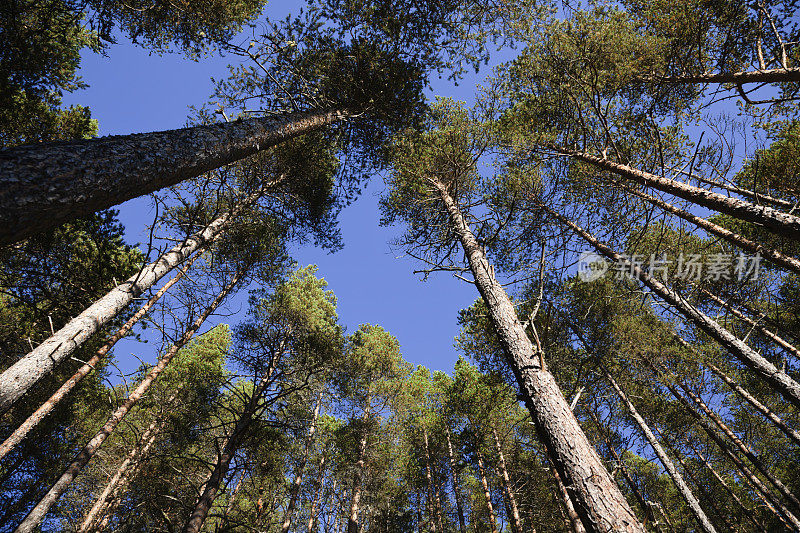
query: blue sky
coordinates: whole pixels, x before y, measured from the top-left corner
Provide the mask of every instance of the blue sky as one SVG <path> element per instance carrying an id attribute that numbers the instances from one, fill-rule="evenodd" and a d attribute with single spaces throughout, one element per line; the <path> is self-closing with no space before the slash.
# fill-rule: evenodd
<path id="1" fill-rule="evenodd" d="M 458 333 L 457 312 L 479 297 L 474 287 L 447 274 L 434 275 L 425 283 L 412 271 L 419 266 L 409 258 L 398 258 L 402 251 L 392 251 L 388 244 L 403 228 L 379 228 L 378 200 L 383 184 L 377 176 L 357 201 L 342 212 L 339 220 L 345 248 L 332 255 L 310 246 L 295 248 L 293 256 L 301 265 L 318 264 L 320 276 L 325 278 L 338 298 L 341 321 L 351 332 L 361 323 L 379 324 L 398 337 L 407 361 L 450 372 L 458 356 L 452 342 Z M 228 59 L 212 56 L 194 62 L 178 54 L 153 55 L 119 36 L 118 43 L 110 48 L 106 57 L 88 52 L 83 55 L 80 73 L 90 88 L 66 95 L 64 103 L 88 105 L 99 122 L 100 136 L 172 129 L 185 125 L 190 105 L 203 105 L 212 93 L 212 77 L 219 79 L 227 75 Z M 121 220 L 126 227 L 128 243 L 147 242 L 146 226 L 153 216 L 147 198 L 130 201 L 119 207 Z M 488 69 L 463 81 L 457 86 L 445 80 L 436 80 L 428 96 L 440 95 L 471 102 L 478 82 L 488 73 Z M 116 351 L 120 367 L 127 371 L 138 365 L 138 361 L 127 354 L 133 351 L 144 360 L 155 360 L 154 343 L 146 347 L 131 340 L 119 344 Z M 267 5 L 266 14 L 280 19 L 299 4 L 278 0 Z M 240 294 L 228 306 L 239 313 L 223 320 L 209 320 L 209 326 L 222 321 L 233 324 L 243 315 L 246 295 Z"/>

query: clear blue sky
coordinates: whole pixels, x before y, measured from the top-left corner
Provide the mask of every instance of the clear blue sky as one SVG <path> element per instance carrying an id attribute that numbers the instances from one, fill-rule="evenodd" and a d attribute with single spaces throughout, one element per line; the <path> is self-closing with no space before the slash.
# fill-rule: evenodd
<path id="1" fill-rule="evenodd" d="M 310 245 L 296 249 L 292 255 L 302 265 L 313 263 L 319 266 L 319 275 L 326 279 L 338 298 L 341 321 L 351 332 L 361 323 L 379 324 L 399 338 L 406 360 L 435 369 L 450 371 L 457 357 L 452 341 L 458 333 L 457 314 L 459 310 L 471 304 L 478 295 L 474 287 L 445 274 L 439 274 L 422 283 L 412 272 L 418 266 L 412 259 L 395 257 L 400 253 L 390 251 L 389 242 L 402 228 L 379 228 L 378 200 L 383 184 L 379 177 L 372 180 L 363 196 L 342 212 L 340 220 L 344 249 L 334 254 L 326 254 Z M 111 47 L 106 57 L 91 53 L 84 53 L 80 73 L 89 88 L 65 96 L 65 104 L 79 103 L 90 107 L 94 118 L 99 119 L 100 135 L 108 135 L 163 130 L 181 127 L 185 124 L 189 105 L 203 105 L 212 93 L 211 77 L 219 79 L 226 75 L 228 60 L 215 56 L 196 62 L 188 60 L 179 54 L 155 55 L 120 38 L 117 45 Z M 147 199 L 130 201 L 119 207 L 121 220 L 126 227 L 128 242 L 146 242 L 145 226 L 152 217 Z M 471 102 L 476 84 L 488 71 L 468 78 L 457 87 L 443 80 L 437 80 L 429 96 L 437 94 Z M 155 356 L 151 349 L 127 340 L 118 346 L 117 355 L 121 368 L 127 371 L 139 363 L 128 355 L 133 350 L 145 360 L 153 360 Z M 267 5 L 266 14 L 279 19 L 298 6 L 296 2 L 278 1 Z M 240 294 L 229 306 L 243 316 L 245 296 Z M 232 324 L 238 320 L 234 314 L 223 321 Z"/>

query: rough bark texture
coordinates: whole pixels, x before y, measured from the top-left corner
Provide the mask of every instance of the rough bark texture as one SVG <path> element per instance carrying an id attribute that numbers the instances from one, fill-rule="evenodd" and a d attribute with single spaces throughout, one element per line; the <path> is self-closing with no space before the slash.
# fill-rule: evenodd
<path id="1" fill-rule="evenodd" d="M 22 146 L 0 151 L 0 246 L 15 242 L 68 221 L 175 184 L 264 150 L 292 137 L 313 131 L 344 118 L 347 112 L 328 110 L 317 112 L 306 112 L 198 126 L 159 132 Z"/>
<path id="2" fill-rule="evenodd" d="M 576 510 L 569 493 L 561 477 L 550 459 L 550 469 L 556 483 L 559 493 L 559 498 L 566 511 L 569 523 L 573 532 L 574 533 L 587 533 Z"/>
<path id="3" fill-rule="evenodd" d="M 457 465 L 454 455 L 449 427 L 446 424 L 445 429 L 445 433 L 447 442 L 449 459 L 454 497 L 458 516 L 460 533 L 466 533 L 466 525 L 461 494 Z"/>
<path id="4" fill-rule="evenodd" d="M 800 385 L 785 372 L 779 369 L 740 339 L 706 315 L 687 302 L 683 297 L 647 273 L 636 265 L 629 265 L 633 275 L 643 283 L 654 293 L 673 307 L 732 354 L 750 369 L 757 374 L 795 406 L 800 408 Z M 622 256 L 565 217 L 546 207 L 542 206 L 545 211 L 584 239 L 603 255 L 613 261 L 627 264 Z"/>
<path id="5" fill-rule="evenodd" d="M 156 282 L 203 246 L 207 245 L 223 232 L 233 213 L 227 212 L 213 221 L 200 232 L 196 233 L 166 252 L 153 262 L 143 267 L 140 271 L 96 301 L 89 307 L 29 353 L 23 357 L 0 375 L 0 415 L 4 412 L 40 379 L 69 357 L 74 351 L 97 332 L 146 290 L 153 286 Z"/>
<path id="6" fill-rule="evenodd" d="M 611 172 L 631 181 L 668 193 L 708 208 L 760 226 L 780 236 L 800 240 L 800 217 L 788 214 L 770 207 L 758 205 L 660 176 L 585 153 L 566 149 L 556 146 L 548 147 L 559 153 L 570 156 L 604 170 Z"/>
<path id="7" fill-rule="evenodd" d="M 509 476 L 505 459 L 496 429 L 492 427 L 492 431 L 498 457 L 498 465 L 503 481 L 509 505 L 510 511 L 509 522 L 514 533 L 522 533 L 522 523 L 516 499 Z M 535 533 L 535 529 L 531 526 L 530 531 Z"/>
<path id="8" fill-rule="evenodd" d="M 197 319 L 190 325 L 177 342 L 170 347 L 161 357 L 158 362 L 147 374 L 120 407 L 116 409 L 101 429 L 84 447 L 74 459 L 59 479 L 48 492 L 30 512 L 17 528 L 14 533 L 29 533 L 35 531 L 41 524 L 50 508 L 66 490 L 73 480 L 99 449 L 103 443 L 113 432 L 127 414 L 139 401 L 178 352 L 194 335 L 206 320 L 222 302 L 239 281 L 241 272 L 231 280 Z"/>
<path id="9" fill-rule="evenodd" d="M 310 450 L 313 445 L 317 422 L 322 402 L 322 392 L 320 392 L 314 412 L 312 421 L 309 427 L 304 450 L 303 455 L 297 467 L 296 475 L 290 490 L 290 499 L 287 508 L 285 512 L 281 530 L 282 533 L 287 533 L 291 525 L 294 512 L 301 487 L 304 472 Z"/>
<path id="10" fill-rule="evenodd" d="M 700 506 L 699 502 L 661 445 L 652 431 L 614 379 L 608 371 L 603 368 L 603 373 L 620 399 L 656 454 L 703 531 L 710 533 L 716 533 L 716 530 Z"/>
<path id="11" fill-rule="evenodd" d="M 771 83 L 797 82 L 800 81 L 800 68 L 777 68 L 773 69 L 752 71 L 745 71 L 726 73 L 711 73 L 695 75 L 653 77 L 646 80 L 660 82 L 680 84 L 704 84 L 708 83 L 721 84 Z"/>
<path id="12" fill-rule="evenodd" d="M 94 525 L 101 514 L 108 514 L 110 505 L 115 500 L 114 495 L 118 496 L 121 488 L 126 485 L 132 474 L 131 466 L 136 465 L 146 456 L 168 421 L 168 417 L 163 414 L 152 421 L 139 440 L 140 444 L 134 446 L 118 467 L 77 530 L 78 533 L 85 533 L 94 529 Z M 166 405 L 170 406 L 177 397 L 177 393 L 173 393 L 166 401 Z"/>
<path id="13" fill-rule="evenodd" d="M 715 235 L 752 254 L 759 254 L 776 265 L 795 273 L 800 274 L 800 260 L 784 254 L 778 250 L 772 249 L 750 240 L 725 228 L 677 207 L 656 197 L 614 181 L 614 184 L 629 193 L 637 196 L 660 208 L 681 218 L 705 230 L 710 234 Z"/>
<path id="14" fill-rule="evenodd" d="M 539 436 L 546 447 L 556 468 L 564 479 L 582 521 L 588 532 L 645 532 L 643 528 L 582 430 L 554 378 L 541 364 L 542 356 L 533 346 L 518 318 L 515 308 L 503 287 L 495 277 L 482 249 L 468 226 L 455 202 L 441 183 L 433 182 L 440 194 L 454 230 L 461 242 L 477 287 L 488 309 L 502 344 L 507 361 L 515 376 Z"/>
<path id="15" fill-rule="evenodd" d="M 91 372 L 100 361 L 120 339 L 129 333 L 132 328 L 174 284 L 181 279 L 194 261 L 200 255 L 196 254 L 185 263 L 181 270 L 153 295 L 147 303 L 143 306 L 114 334 L 108 340 L 96 353 L 96 354 L 83 365 L 46 401 L 17 428 L 0 446 L 0 460 L 10 453 L 41 421 L 53 411 L 56 407 L 75 387 L 83 378 Z"/>
<path id="16" fill-rule="evenodd" d="M 491 498 L 491 492 L 486 475 L 482 454 L 477 451 L 477 461 L 480 479 L 483 490 L 488 516 L 489 514 L 489 524 L 491 533 L 498 533 L 496 518 Z"/>
<path id="17" fill-rule="evenodd" d="M 433 501 L 435 492 L 431 467 L 431 463 L 429 449 L 429 442 L 427 430 L 423 425 L 423 436 L 425 459 L 426 478 L 427 488 L 427 498 L 426 498 L 428 510 L 429 529 L 430 529 L 432 533 L 436 533 L 437 529 L 437 524 L 441 524 L 441 519 L 438 515 L 434 520 L 434 515 L 438 510 L 435 506 Z"/>
<path id="18" fill-rule="evenodd" d="M 347 519 L 347 533 L 359 533 L 359 518 L 361 494 L 363 489 L 363 478 L 366 461 L 366 455 L 368 435 L 366 429 L 366 425 L 370 418 L 370 395 L 368 390 L 367 394 L 362 418 L 364 433 L 359 441 L 359 445 L 357 459 L 354 472 L 350 507 Z"/>

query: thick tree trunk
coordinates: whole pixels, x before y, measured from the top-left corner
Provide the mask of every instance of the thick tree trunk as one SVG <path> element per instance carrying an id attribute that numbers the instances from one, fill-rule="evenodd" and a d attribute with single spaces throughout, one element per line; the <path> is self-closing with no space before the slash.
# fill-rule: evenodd
<path id="1" fill-rule="evenodd" d="M 586 529 L 584 527 L 572 501 L 571 497 L 560 475 L 554 466 L 552 460 L 548 459 L 550 470 L 556 482 L 556 484 L 559 494 L 559 499 L 563 505 L 567 515 L 569 524 L 573 532 L 574 533 L 586 533 Z"/>
<path id="2" fill-rule="evenodd" d="M 200 490 L 201 494 L 189 518 L 182 528 L 182 533 L 199 533 L 215 500 L 219 493 L 231 463 L 242 441 L 246 435 L 258 408 L 260 399 L 266 388 L 275 366 L 275 360 L 273 359 L 263 379 L 256 385 L 234 427 L 218 455 L 212 472 L 209 478 Z"/>
<path id="3" fill-rule="evenodd" d="M 498 465 L 502 477 L 510 508 L 510 514 L 509 519 L 513 533 L 522 533 L 522 523 L 516 499 L 509 476 L 505 459 L 496 429 L 492 427 L 492 431 L 498 457 Z M 530 531 L 535 533 L 535 529 L 531 526 Z"/>
<path id="4" fill-rule="evenodd" d="M 800 384 L 765 358 L 712 319 L 691 305 L 681 296 L 636 265 L 628 264 L 622 256 L 565 217 L 542 205 L 545 211 L 584 239 L 603 255 L 612 261 L 630 266 L 630 272 L 654 293 L 671 305 L 699 328 L 716 341 L 793 404 L 800 408 Z"/>
<path id="5" fill-rule="evenodd" d="M 766 70 L 712 73 L 678 76 L 653 76 L 642 80 L 647 81 L 660 82 L 676 84 L 705 84 L 709 83 L 718 84 L 735 84 L 737 85 L 751 83 L 777 83 L 796 82 L 800 81 L 800 68 L 778 68 Z"/>
<path id="6" fill-rule="evenodd" d="M 109 508 L 116 499 L 114 496 L 119 494 L 121 488 L 127 484 L 137 464 L 141 462 L 155 442 L 168 421 L 168 417 L 165 413 L 154 419 L 139 439 L 139 444 L 134 446 L 118 467 L 77 530 L 78 533 L 85 533 L 94 529 L 94 524 L 101 515 L 110 513 Z M 177 391 L 166 400 L 167 409 L 177 397 Z"/>
<path id="7" fill-rule="evenodd" d="M 0 375 L 0 415 L 4 412 L 40 379 L 49 373 L 58 365 L 65 360 L 80 346 L 108 323 L 140 295 L 173 269 L 182 263 L 200 248 L 206 246 L 220 235 L 236 212 L 238 208 L 221 215 L 202 230 L 183 241 L 100 298 L 75 318 Z M 240 207 L 256 199 L 259 195 L 250 195 Z"/>
<path id="8" fill-rule="evenodd" d="M 194 335 L 206 320 L 224 300 L 240 280 L 242 273 L 240 272 L 233 277 L 200 316 L 190 325 L 177 342 L 170 347 L 160 358 L 158 362 L 147 374 L 123 403 L 110 417 L 106 423 L 73 460 L 59 479 L 16 529 L 14 533 L 31 533 L 41 524 L 50 508 L 66 490 L 71 483 L 82 469 L 96 453 L 108 436 L 110 436 L 127 414 L 139 401 L 179 351 Z"/>
<path id="9" fill-rule="evenodd" d="M 748 239 L 719 225 L 677 207 L 656 197 L 616 181 L 611 180 L 614 185 L 631 194 L 639 197 L 667 212 L 672 213 L 706 231 L 710 234 L 722 238 L 737 247 L 752 254 L 759 254 L 776 265 L 795 273 L 800 274 L 800 260 L 782 253 L 778 250 L 766 247 L 759 243 Z"/>
<path id="10" fill-rule="evenodd" d="M 491 497 L 491 492 L 486 475 L 482 454 L 478 451 L 476 454 L 480 479 L 484 494 L 487 511 L 489 518 L 489 525 L 491 533 L 498 533 L 496 518 Z"/>
<path id="11" fill-rule="evenodd" d="M 308 527 L 308 533 L 314 533 L 316 528 L 316 524 L 319 502 L 320 504 L 324 483 L 324 476 L 325 470 L 324 470 L 326 458 L 324 451 L 321 455 L 318 470 L 318 474 L 315 483 L 315 488 L 309 514 Z"/>
<path id="12" fill-rule="evenodd" d="M 687 399 L 679 393 L 675 386 L 668 381 L 662 382 L 671 393 L 685 408 L 690 415 L 694 418 L 704 431 L 715 443 L 723 453 L 736 467 L 748 483 L 763 500 L 768 508 L 791 529 L 800 531 L 800 520 L 777 498 L 771 492 L 768 488 L 742 461 L 729 447 L 725 441 L 702 415 L 694 409 Z"/>
<path id="13" fill-rule="evenodd" d="M 302 484 L 303 475 L 310 451 L 313 446 L 317 422 L 322 402 L 322 391 L 320 391 L 314 412 L 312 421 L 309 427 L 305 447 L 302 458 L 297 466 L 297 470 L 296 475 L 290 490 L 290 498 L 285 512 L 281 530 L 282 533 L 287 533 L 291 525 L 294 512 Z"/>
<path id="14" fill-rule="evenodd" d="M 17 428 L 0 446 L 0 461 L 6 456 L 46 417 L 54 410 L 57 406 L 77 385 L 85 376 L 89 374 L 118 341 L 128 334 L 134 325 L 145 316 L 160 298 L 177 282 L 181 279 L 195 260 L 199 257 L 199 252 L 185 262 L 181 270 L 153 295 L 147 303 L 143 306 L 114 334 L 106 342 L 88 361 L 84 364 L 46 401 Z"/>
<path id="15" fill-rule="evenodd" d="M 457 465 L 454 455 L 449 427 L 445 423 L 445 432 L 448 448 L 449 462 L 451 474 L 454 497 L 458 516 L 460 533 L 466 533 L 466 525 L 459 479 Z"/>
<path id="16" fill-rule="evenodd" d="M 705 365 L 716 375 L 744 399 L 754 408 L 772 422 L 772 423 L 797 444 L 800 445 L 800 433 L 786 424 L 784 420 L 750 394 L 750 393 L 714 364 L 709 361 L 705 361 Z"/>
<path id="17" fill-rule="evenodd" d="M 84 216 L 175 184 L 254 154 L 296 136 L 314 131 L 346 117 L 347 111 L 328 110 L 315 112 L 306 112 L 198 126 L 160 132 L 21 146 L 0 151 L 0 246 L 15 242 L 80 216 Z"/>
<path id="18" fill-rule="evenodd" d="M 794 494 L 778 479 L 766 468 L 762 462 L 755 454 L 749 446 L 745 444 L 703 400 L 699 395 L 695 393 L 679 379 L 675 379 L 674 381 L 694 403 L 722 432 L 726 436 L 732 441 L 741 454 L 749 460 L 756 468 L 778 491 L 785 499 L 792 503 L 795 510 L 800 509 L 800 502 Z M 670 378 L 664 377 L 664 381 Z"/>
<path id="19" fill-rule="evenodd" d="M 703 531 L 710 533 L 716 533 L 716 529 L 708 518 L 694 495 L 666 452 L 656 438 L 652 431 L 614 379 L 612 375 L 604 368 L 602 369 L 604 375 L 620 399 L 656 454 Z"/>
<path id="20" fill-rule="evenodd" d="M 552 150 L 613 173 L 636 183 L 657 189 L 716 211 L 727 214 L 738 219 L 759 225 L 780 236 L 800 240 L 800 217 L 783 212 L 770 207 L 758 205 L 660 176 L 585 153 L 556 146 L 547 146 Z"/>
<path id="21" fill-rule="evenodd" d="M 588 532 L 644 532 L 643 528 L 582 430 L 552 375 L 543 366 L 543 353 L 534 347 L 518 318 L 514 305 L 497 279 L 481 247 L 470 230 L 457 205 L 441 182 L 431 181 L 439 193 L 454 230 L 461 242 L 477 287 L 489 311 L 501 342 L 509 365 L 515 376 L 539 436 L 574 498 L 578 513 Z"/>

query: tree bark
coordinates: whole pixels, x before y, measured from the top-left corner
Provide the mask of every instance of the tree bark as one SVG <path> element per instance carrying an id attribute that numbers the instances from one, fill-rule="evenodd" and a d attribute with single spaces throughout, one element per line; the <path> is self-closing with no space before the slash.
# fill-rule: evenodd
<path id="1" fill-rule="evenodd" d="M 599 168 L 613 173 L 633 182 L 665 192 L 719 212 L 724 213 L 744 221 L 759 225 L 780 236 L 800 240 L 800 217 L 783 212 L 770 207 L 758 205 L 660 176 L 586 153 L 567 149 L 551 144 L 548 148 Z"/>
<path id="2" fill-rule="evenodd" d="M 323 391 L 321 390 L 319 394 L 314 412 L 312 421 L 309 427 L 306 441 L 306 445 L 300 462 L 297 467 L 297 472 L 290 491 L 290 498 L 285 512 L 281 530 L 282 533 L 287 533 L 291 525 L 294 512 L 301 487 L 304 472 L 310 450 L 313 445 L 317 422 L 322 402 L 322 397 Z"/>
<path id="3" fill-rule="evenodd" d="M 202 230 L 183 241 L 100 298 L 75 318 L 0 375 L 0 415 L 4 412 L 39 380 L 50 372 L 59 364 L 65 360 L 80 346 L 97 332 L 146 290 L 153 286 L 156 282 L 202 247 L 212 242 L 222 233 L 233 216 L 245 205 L 257 199 L 260 192 L 249 196 L 235 208 L 218 217 Z"/>
<path id="4" fill-rule="evenodd" d="M 449 461 L 451 473 L 454 497 L 458 516 L 460 533 L 466 533 L 466 525 L 461 494 L 457 465 L 454 454 L 451 440 L 451 436 L 449 426 L 445 423 L 445 432 L 448 448 Z"/>
<path id="5" fill-rule="evenodd" d="M 482 453 L 476 452 L 477 461 L 480 479 L 484 494 L 487 510 L 489 517 L 489 524 L 491 533 L 498 533 L 496 518 L 491 498 L 491 493 L 486 476 Z"/>
<path id="6" fill-rule="evenodd" d="M 315 489 L 309 513 L 308 528 L 308 533 L 314 533 L 316 526 L 316 521 L 318 509 L 322 493 L 324 482 L 324 470 L 326 458 L 324 451 L 320 458 L 318 475 L 315 484 Z"/>
<path id="7" fill-rule="evenodd" d="M 800 68 L 777 68 L 775 69 L 749 71 L 710 73 L 692 75 L 672 76 L 654 76 L 642 79 L 642 81 L 664 82 L 674 84 L 706 84 L 710 83 L 719 84 L 773 83 L 797 82 L 800 81 Z"/>
<path id="8" fill-rule="evenodd" d="M 569 523 L 572 529 L 573 533 L 586 533 L 586 529 L 584 527 L 572 501 L 571 497 L 558 472 L 555 468 L 552 461 L 548 459 L 550 466 L 550 470 L 555 480 L 559 493 L 559 498 L 566 511 Z"/>
<path id="9" fill-rule="evenodd" d="M 482 249 L 463 217 L 457 205 L 441 182 L 430 180 L 438 191 L 455 232 L 461 242 L 477 287 L 488 309 L 503 347 L 507 362 L 514 374 L 538 434 L 575 499 L 576 509 L 587 530 L 591 532 L 644 532 L 643 528 L 582 430 L 554 378 L 543 366 L 543 353 L 534 347 L 518 318 L 515 308 L 503 287 L 495 277 Z"/>
<path id="10" fill-rule="evenodd" d="M 426 476 L 428 496 L 427 497 L 429 518 L 430 524 L 430 529 L 432 533 L 436 533 L 438 523 L 439 530 L 442 531 L 441 507 L 441 503 L 439 499 L 438 492 L 435 488 L 431 465 L 427 428 L 423 426 L 423 438 L 425 457 Z"/>
<path id="11" fill-rule="evenodd" d="M 776 265 L 795 273 L 800 274 L 800 260 L 774 249 L 766 247 L 759 243 L 748 239 L 723 227 L 675 206 L 656 197 L 623 184 L 612 180 L 614 185 L 631 194 L 639 197 L 667 212 L 674 214 L 715 236 L 719 237 L 740 248 L 752 254 L 759 254 Z"/>
<path id="12" fill-rule="evenodd" d="M 182 278 L 195 260 L 199 257 L 199 253 L 188 259 L 181 270 L 153 295 L 147 303 L 143 306 L 114 334 L 108 340 L 88 361 L 84 364 L 46 401 L 17 428 L 0 446 L 0 460 L 7 456 L 38 424 L 54 410 L 57 406 L 77 385 L 83 378 L 91 372 L 100 361 L 113 347 L 118 341 L 128 334 L 134 325 L 145 316 L 160 298 L 177 282 Z"/>
<path id="13" fill-rule="evenodd" d="M 293 137 L 313 131 L 348 117 L 348 113 L 340 109 L 312 112 L 299 112 L 276 117 L 257 118 L 157 132 L 22 146 L 0 151 L 0 246 L 15 242 L 68 221 L 178 183 L 267 149 Z"/>
<path id="14" fill-rule="evenodd" d="M 82 469 L 96 453 L 108 436 L 110 436 L 127 414 L 139 401 L 179 351 L 194 335 L 206 320 L 224 300 L 237 284 L 242 274 L 241 270 L 232 278 L 199 317 L 190 325 L 177 342 L 170 347 L 161 357 L 156 365 L 147 374 L 137 387 L 111 416 L 101 429 L 84 447 L 49 491 L 31 511 L 17 528 L 14 533 L 31 533 L 41 524 L 50 508 L 66 490 L 71 483 Z"/>
<path id="15" fill-rule="evenodd" d="M 85 533 L 94 529 L 94 524 L 101 515 L 110 513 L 109 508 L 118 496 L 121 488 L 125 486 L 133 473 L 135 466 L 143 460 L 167 423 L 168 418 L 165 413 L 154 419 L 139 439 L 139 444 L 134 446 L 118 467 L 77 530 L 78 533 Z M 177 391 L 166 400 L 166 406 L 170 407 L 177 397 Z"/>
<path id="16" fill-rule="evenodd" d="M 727 350 L 794 405 L 800 408 L 800 385 L 785 372 L 780 370 L 765 358 L 712 319 L 691 305 L 677 293 L 647 273 L 636 265 L 629 265 L 631 273 L 652 291 L 668 303 Z M 622 264 L 628 264 L 622 256 L 568 219 L 545 206 L 540 207 L 584 239 L 603 255 L 613 261 Z"/>
<path id="17" fill-rule="evenodd" d="M 701 507 L 698 501 L 666 452 L 656 438 L 652 431 L 614 379 L 607 369 L 601 367 L 602 372 L 620 399 L 656 454 L 703 531 L 710 533 L 716 533 L 716 530 Z"/>
<path id="18" fill-rule="evenodd" d="M 492 428 L 493 436 L 498 457 L 498 464 L 503 481 L 508 500 L 511 513 L 510 520 L 511 526 L 513 533 L 522 533 L 522 523 L 516 499 L 513 490 L 506 464 L 505 459 L 496 429 Z M 531 526 L 530 530 L 535 533 L 535 529 Z"/>
<path id="19" fill-rule="evenodd" d="M 359 533 L 359 517 L 363 478 L 366 461 L 366 454 L 368 437 L 367 424 L 370 419 L 370 394 L 368 390 L 362 418 L 363 428 L 363 434 L 360 438 L 357 459 L 353 476 L 353 483 L 350 508 L 347 520 L 347 533 Z"/>

